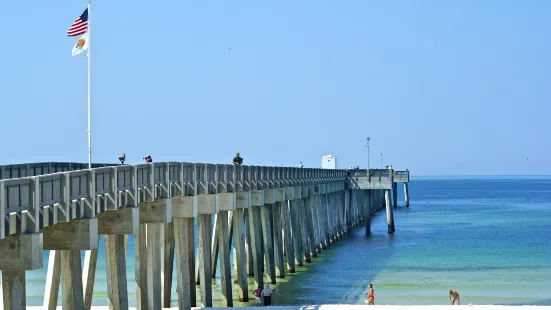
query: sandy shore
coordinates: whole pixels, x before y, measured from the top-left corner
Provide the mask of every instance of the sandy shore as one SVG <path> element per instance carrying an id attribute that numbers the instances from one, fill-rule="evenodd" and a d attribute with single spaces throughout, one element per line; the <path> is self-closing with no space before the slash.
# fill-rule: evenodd
<path id="1" fill-rule="evenodd" d="M 270 310 L 346 310 L 351 309 L 355 310 L 366 309 L 370 309 L 370 307 L 375 307 L 379 309 L 394 310 L 400 310 L 404 309 L 409 310 L 438 309 L 448 306 L 442 305 L 379 305 L 374 306 L 360 305 L 303 305 L 301 306 L 270 306 Z M 551 310 L 551 306 L 514 306 L 492 305 L 461 305 L 456 307 L 474 309 L 517 310 L 526 309 L 547 310 L 547 309 Z M 108 306 L 94 306 L 91 310 L 109 310 Z M 41 310 L 45 308 L 41 307 L 27 307 L 27 309 L 36 310 Z M 265 307 L 245 307 L 248 309 L 265 309 Z M 203 309 L 217 310 L 227 309 L 229 308 L 205 308 Z M 174 307 L 170 310 L 178 310 L 178 307 Z M 63 309 L 59 305 L 56 309 Z M 136 310 L 136 308 L 129 308 L 129 310 Z M 192 309 L 201 309 L 203 308 L 198 307 Z"/>

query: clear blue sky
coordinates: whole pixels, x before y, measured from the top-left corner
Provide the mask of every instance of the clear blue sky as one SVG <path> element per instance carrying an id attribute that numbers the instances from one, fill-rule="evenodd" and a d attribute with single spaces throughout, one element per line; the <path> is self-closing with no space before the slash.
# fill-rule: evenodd
<path id="1" fill-rule="evenodd" d="M 320 157 L 326 153 L 337 155 L 339 166 L 367 165 L 366 137 L 371 136 L 371 166 L 380 166 L 380 152 L 384 153 L 384 163 L 422 175 L 471 174 L 551 174 L 551 147 L 546 136 L 551 132 L 551 86 L 551 1 L 473 0 L 435 1 L 221 1 L 115 1 L 97 0 L 92 3 L 92 70 L 93 162 L 115 162 L 120 152 L 126 152 L 129 163 L 141 162 L 144 155 L 150 152 L 154 161 L 179 161 L 229 163 L 236 151 L 240 151 L 247 165 L 295 165 L 302 160 L 307 167 L 319 167 Z M 77 38 L 68 38 L 65 31 L 86 7 L 87 1 L 3 1 L 0 5 L 0 100 L 1 164 L 42 161 L 87 161 L 87 65 L 85 53 L 71 58 L 71 49 Z"/>

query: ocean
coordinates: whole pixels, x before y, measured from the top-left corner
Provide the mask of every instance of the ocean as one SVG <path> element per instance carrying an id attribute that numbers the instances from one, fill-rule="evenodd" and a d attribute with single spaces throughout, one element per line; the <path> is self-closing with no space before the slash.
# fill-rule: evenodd
<path id="1" fill-rule="evenodd" d="M 297 268 L 297 273 L 278 280 L 273 299 L 274 305 L 317 304 L 364 304 L 368 284 L 372 282 L 375 292 L 375 304 L 410 305 L 449 304 L 447 290 L 453 289 L 459 292 L 463 304 L 551 305 L 551 178 L 521 178 L 517 177 L 459 178 L 413 178 L 409 186 L 410 208 L 403 208 L 403 189 L 399 185 L 399 207 L 394 210 L 396 233 L 387 235 L 385 212 L 381 211 L 373 218 L 370 236 L 366 236 L 363 228 L 357 228 L 304 266 Z M 43 269 L 27 272 L 27 304 L 34 307 L 42 304 L 48 257 L 45 251 Z M 102 240 L 100 240 L 100 256 L 97 269 L 93 305 L 107 305 L 107 292 Z M 135 293 L 132 239 L 129 244 L 127 264 L 130 300 L 130 305 L 135 306 Z M 213 306 L 220 306 L 220 279 L 216 278 Z M 249 304 L 234 302 L 234 306 L 245 306 L 254 304 L 253 298 Z M 173 306 L 177 301 L 174 280 Z M 248 286 L 252 291 L 254 282 L 250 277 Z"/>

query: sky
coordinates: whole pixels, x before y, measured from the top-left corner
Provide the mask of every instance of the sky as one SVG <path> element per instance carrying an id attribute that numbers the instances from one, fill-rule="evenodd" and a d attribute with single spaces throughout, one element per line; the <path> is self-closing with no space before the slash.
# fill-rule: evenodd
<path id="1" fill-rule="evenodd" d="M 305 167 L 319 167 L 321 155 L 336 155 L 339 169 L 354 165 L 380 167 L 391 164 L 397 170 L 408 168 L 413 175 L 518 175 L 551 174 L 551 146 L 545 137 L 551 132 L 550 82 L 551 64 L 551 1 L 475 0 L 371 1 L 365 0 L 319 1 L 210 1 L 118 1 L 94 0 L 90 8 L 92 120 L 92 162 L 117 162 L 118 154 L 127 153 L 127 163 L 140 163 L 148 152 L 155 161 L 172 161 L 230 163 L 237 150 L 249 165 L 294 166 L 303 160 Z M 87 55 L 70 56 L 76 37 L 67 38 L 67 29 L 86 7 L 87 1 L 52 0 L 48 1 L 3 1 L 0 5 L 0 164 L 54 161 L 87 162 Z M 370 140 L 369 155 L 364 143 L 368 136 Z"/>

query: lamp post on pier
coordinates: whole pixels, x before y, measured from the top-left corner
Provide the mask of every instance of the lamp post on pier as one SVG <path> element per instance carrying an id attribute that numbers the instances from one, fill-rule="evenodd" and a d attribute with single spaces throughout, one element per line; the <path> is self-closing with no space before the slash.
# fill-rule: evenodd
<path id="1" fill-rule="evenodd" d="M 381 170 L 383 167 L 383 153 L 380 153 L 381 161 Z"/>
<path id="2" fill-rule="evenodd" d="M 369 147 L 370 137 L 367 137 L 367 141 L 366 142 L 365 147 L 367 147 L 368 155 L 368 159 L 367 168 L 369 171 L 370 167 L 370 152 Z"/>

